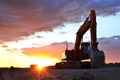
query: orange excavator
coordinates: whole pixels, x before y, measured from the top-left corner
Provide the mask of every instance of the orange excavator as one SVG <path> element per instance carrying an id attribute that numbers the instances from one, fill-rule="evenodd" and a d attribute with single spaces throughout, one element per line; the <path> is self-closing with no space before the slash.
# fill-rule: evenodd
<path id="1" fill-rule="evenodd" d="M 56 63 L 55 67 L 59 69 L 67 69 L 74 68 L 72 69 L 79 68 L 103 68 L 105 63 L 105 59 L 104 52 L 99 50 L 98 47 L 98 45 L 96 33 L 96 24 L 97 26 L 96 19 L 96 15 L 95 10 L 91 10 L 90 16 L 88 17 L 87 18 L 84 22 L 83 24 L 80 28 L 76 34 L 76 39 L 74 47 L 74 49 L 70 50 L 69 51 L 66 47 L 65 54 L 66 58 L 61 60 L 65 60 L 59 63 Z M 90 28 L 90 32 L 91 38 L 90 42 L 82 42 L 83 36 Z M 88 60 L 89 58 L 89 61 L 86 61 L 86 59 Z"/>

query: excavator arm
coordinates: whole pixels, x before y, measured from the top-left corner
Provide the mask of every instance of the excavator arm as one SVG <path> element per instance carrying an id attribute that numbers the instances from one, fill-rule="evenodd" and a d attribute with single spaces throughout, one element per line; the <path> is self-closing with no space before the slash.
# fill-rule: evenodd
<path id="1" fill-rule="evenodd" d="M 91 46 L 92 50 L 98 50 L 97 44 L 98 44 L 97 40 L 96 36 L 97 38 L 96 27 L 97 23 L 96 22 L 96 15 L 95 10 L 91 10 L 90 19 L 90 27 L 91 41 Z"/>

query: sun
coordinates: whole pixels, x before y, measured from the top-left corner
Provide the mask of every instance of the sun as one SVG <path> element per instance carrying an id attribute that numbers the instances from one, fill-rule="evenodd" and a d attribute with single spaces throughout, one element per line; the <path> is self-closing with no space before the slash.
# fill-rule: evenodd
<path id="1" fill-rule="evenodd" d="M 38 69 L 41 70 L 46 66 L 42 66 L 38 64 Z"/>
<path id="2" fill-rule="evenodd" d="M 38 64 L 38 69 L 40 69 L 40 70 L 47 66 L 50 66 L 51 64 L 51 62 L 46 60 L 45 58 L 44 60 L 40 60 Z"/>

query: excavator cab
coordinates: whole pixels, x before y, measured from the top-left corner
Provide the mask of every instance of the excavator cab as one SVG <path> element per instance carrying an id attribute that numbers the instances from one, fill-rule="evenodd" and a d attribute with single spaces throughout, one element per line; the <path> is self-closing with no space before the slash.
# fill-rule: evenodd
<path id="1" fill-rule="evenodd" d="M 79 60 L 77 61 L 86 60 L 84 59 L 89 59 L 90 47 L 90 43 L 88 42 L 83 42 L 80 47 L 79 52 L 78 58 Z M 62 60 L 73 61 L 75 60 L 74 57 L 75 52 L 74 49 L 70 50 L 66 49 L 65 52 L 65 54 L 66 58 Z"/>

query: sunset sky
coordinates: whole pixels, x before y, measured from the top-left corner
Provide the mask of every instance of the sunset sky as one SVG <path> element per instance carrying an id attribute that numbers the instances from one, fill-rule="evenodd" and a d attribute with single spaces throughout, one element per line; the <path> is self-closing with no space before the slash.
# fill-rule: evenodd
<path id="1" fill-rule="evenodd" d="M 70 49 L 74 48 L 76 33 L 79 28 L 82 24 L 85 19 L 89 16 L 91 9 L 93 9 L 96 11 L 97 19 L 97 36 L 99 44 L 99 49 L 104 51 L 105 52 L 106 60 L 107 63 L 114 62 L 120 62 L 120 0 L 0 0 L 0 67 L 8 67 L 12 66 L 19 67 L 29 67 L 30 64 L 44 64 L 45 65 L 50 64 L 54 65 L 53 64 L 60 60 L 61 53 L 65 50 L 66 46 L 65 47 L 65 43 L 67 40 Z M 89 30 L 84 36 L 83 40 L 85 41 L 89 41 L 90 37 Z"/>

